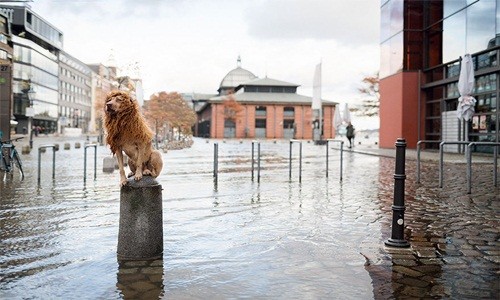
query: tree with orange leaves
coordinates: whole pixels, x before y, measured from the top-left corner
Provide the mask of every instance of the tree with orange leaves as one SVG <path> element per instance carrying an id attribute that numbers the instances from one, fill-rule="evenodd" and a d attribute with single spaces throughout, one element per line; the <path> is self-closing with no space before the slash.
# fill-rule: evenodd
<path id="1" fill-rule="evenodd" d="M 242 105 L 238 102 L 237 101 L 234 95 L 235 94 L 230 93 L 232 94 L 227 95 L 223 101 L 224 111 L 224 115 L 225 119 L 228 119 L 235 122 L 243 109 L 243 105 Z"/>
<path id="2" fill-rule="evenodd" d="M 144 114 L 146 119 L 153 128 L 156 128 L 156 133 L 158 133 L 158 126 L 162 127 L 166 125 L 172 129 L 176 128 L 178 132 L 183 135 L 192 135 L 191 129 L 196 121 L 196 115 L 179 93 L 175 92 L 168 93 L 164 91 L 157 93 L 153 94 L 148 101 L 145 102 L 144 107 Z"/>

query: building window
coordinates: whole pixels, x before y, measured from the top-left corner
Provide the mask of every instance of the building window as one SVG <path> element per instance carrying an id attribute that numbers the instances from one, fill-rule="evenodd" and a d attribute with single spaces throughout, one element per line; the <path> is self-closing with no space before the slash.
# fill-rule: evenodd
<path id="1" fill-rule="evenodd" d="M 386 77 L 396 73 L 402 70 L 403 66 L 403 32 L 400 32 L 388 40 L 381 44 L 381 59 L 380 78 Z"/>
<path id="2" fill-rule="evenodd" d="M 258 117 L 266 117 L 266 107 L 264 106 L 258 106 L 256 107 L 255 116 Z"/>
<path id="3" fill-rule="evenodd" d="M 266 128 L 266 119 L 256 119 L 255 122 L 255 128 Z"/>
<path id="4" fill-rule="evenodd" d="M 294 118 L 294 107 L 285 107 L 284 110 L 284 118 Z"/>

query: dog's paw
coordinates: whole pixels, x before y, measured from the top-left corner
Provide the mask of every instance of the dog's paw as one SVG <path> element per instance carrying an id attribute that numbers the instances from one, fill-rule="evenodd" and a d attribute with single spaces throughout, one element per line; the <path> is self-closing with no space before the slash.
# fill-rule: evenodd
<path id="1" fill-rule="evenodd" d="M 120 181 L 120 186 L 122 187 L 126 185 L 127 185 L 127 181 L 128 180 L 124 179 Z"/>
<path id="2" fill-rule="evenodd" d="M 143 174 L 136 173 L 134 179 L 136 181 L 137 181 L 141 180 L 143 176 L 141 175 Z"/>
<path id="3" fill-rule="evenodd" d="M 146 176 L 151 176 L 152 174 L 153 173 L 149 170 L 147 169 L 143 171 L 143 175 Z"/>

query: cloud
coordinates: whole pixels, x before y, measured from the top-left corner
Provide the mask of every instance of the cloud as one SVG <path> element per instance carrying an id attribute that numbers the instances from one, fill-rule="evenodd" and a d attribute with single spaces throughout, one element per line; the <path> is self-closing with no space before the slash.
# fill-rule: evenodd
<path id="1" fill-rule="evenodd" d="M 358 45 L 378 43 L 379 39 L 379 26 L 372 26 L 379 23 L 380 13 L 379 1 L 367 0 L 334 1 L 330 0 L 303 1 L 295 0 L 278 0 L 276 1 L 261 1 L 249 6 L 244 17 L 248 24 L 248 31 L 251 36 L 258 39 L 333 39 L 343 44 Z"/>
<path id="2" fill-rule="evenodd" d="M 378 5 L 369 5 L 377 7 L 374 12 L 360 13 L 360 4 L 379 2 L 374 0 L 301 0 L 219 0 L 215 1 L 201 0 L 102 0 L 38 0 L 31 5 L 36 13 L 64 32 L 64 50 L 84 62 L 108 64 L 112 48 L 116 64 L 119 68 L 137 62 L 140 66 L 146 97 L 157 91 L 167 91 L 215 93 L 223 77 L 236 66 L 236 58 L 241 54 L 243 67 L 261 78 L 265 76 L 301 85 L 299 93 L 312 96 L 312 80 L 316 64 L 323 60 L 323 97 L 329 100 L 341 102 L 358 94 L 355 86 L 366 75 L 374 73 L 378 70 L 379 52 L 378 21 L 379 10 Z M 340 14 L 336 18 L 332 10 Z M 279 10 L 286 6 L 286 11 Z"/>

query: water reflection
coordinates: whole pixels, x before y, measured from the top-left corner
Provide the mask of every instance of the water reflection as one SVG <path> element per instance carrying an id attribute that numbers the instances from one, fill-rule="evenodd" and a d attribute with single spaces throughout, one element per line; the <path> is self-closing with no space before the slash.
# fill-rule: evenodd
<path id="1" fill-rule="evenodd" d="M 449 288 L 447 289 L 443 286 L 442 271 L 442 267 L 438 260 L 434 260 L 426 261 L 422 263 L 412 250 L 407 249 L 385 248 L 385 255 L 375 261 L 365 256 L 366 259 L 365 268 L 372 278 L 373 294 L 375 299 L 381 299 L 409 297 L 424 298 L 438 298 L 451 296 Z"/>
<path id="2" fill-rule="evenodd" d="M 374 298 L 433 297 L 472 298 L 476 296 L 494 298 L 498 291 L 495 256 L 498 250 L 498 188 L 491 194 L 491 186 L 478 183 L 472 191 L 485 191 L 467 196 L 461 188 L 465 178 L 452 178 L 453 174 L 463 174 L 463 166 L 447 166 L 447 182 L 457 189 L 437 189 L 437 168 L 431 164 L 422 164 L 422 185 L 413 184 L 414 162 L 407 163 L 405 236 L 413 247 L 405 252 L 384 248 L 383 242 L 388 239 L 391 231 L 394 160 L 345 152 L 343 181 L 339 182 L 338 158 L 331 156 L 329 179 L 325 178 L 325 148 L 304 143 L 302 183 L 298 182 L 297 165 L 290 183 L 288 169 L 288 143 L 263 144 L 261 182 L 257 184 L 251 180 L 249 145 L 229 142 L 221 146 L 219 182 L 215 190 L 213 179 L 213 156 L 211 144 L 196 142 L 192 148 L 165 154 L 166 172 L 156 179 L 163 185 L 164 233 L 165 248 L 163 261 L 116 263 L 119 210 L 118 174 L 98 173 L 98 178 L 83 185 L 83 150 L 58 151 L 56 179 L 43 178 L 39 189 L 36 184 L 36 157 L 24 157 L 27 175 L 24 181 L 9 177 L 0 182 L 0 298 L 80 298 L 103 299 L 134 298 L 337 298 L 369 299 Z M 106 148 L 98 148 L 98 163 L 110 153 Z M 491 169 L 486 169 L 487 182 L 491 184 Z M 482 176 L 481 170 L 474 170 L 475 176 Z"/>
<path id="3" fill-rule="evenodd" d="M 119 265 L 117 275 L 117 281 L 116 286 L 122 299 L 159 299 L 164 295 L 163 272 L 164 274 L 163 260 L 144 261 L 138 260 L 136 261 L 119 261 Z"/>

